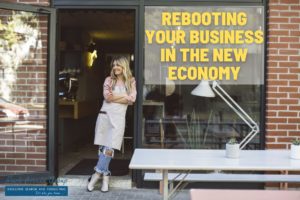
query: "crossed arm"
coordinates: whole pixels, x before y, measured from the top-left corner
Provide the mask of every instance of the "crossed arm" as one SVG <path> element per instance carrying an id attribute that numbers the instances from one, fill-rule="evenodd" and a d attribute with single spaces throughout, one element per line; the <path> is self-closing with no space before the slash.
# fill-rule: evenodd
<path id="1" fill-rule="evenodd" d="M 106 101 L 111 102 L 124 104 L 128 104 L 130 105 L 133 103 L 128 100 L 128 95 L 124 94 L 125 95 L 117 95 L 109 94 L 106 99 Z"/>
<path id="2" fill-rule="evenodd" d="M 104 84 L 104 88 L 103 93 L 104 97 L 107 102 L 111 102 L 125 104 L 131 105 L 135 102 L 136 98 L 136 85 L 134 77 L 132 80 L 131 83 L 132 90 L 130 94 L 125 93 L 120 95 L 113 95 L 110 82 L 111 82 L 111 80 L 109 76 L 105 81 Z"/>

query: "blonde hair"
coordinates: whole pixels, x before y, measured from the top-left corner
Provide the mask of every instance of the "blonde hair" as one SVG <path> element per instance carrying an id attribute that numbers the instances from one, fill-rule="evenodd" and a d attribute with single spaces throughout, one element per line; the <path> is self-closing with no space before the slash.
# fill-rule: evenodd
<path id="1" fill-rule="evenodd" d="M 111 61 L 111 70 L 110 74 L 112 81 L 112 87 L 114 88 L 117 81 L 117 77 L 114 73 L 113 68 L 113 64 L 115 61 L 118 65 L 122 66 L 123 70 L 123 80 L 125 84 L 125 86 L 127 93 L 130 93 L 132 89 L 131 86 L 131 82 L 133 77 L 129 66 L 129 62 L 127 58 L 123 56 L 115 56 L 117 57 L 113 57 Z"/>

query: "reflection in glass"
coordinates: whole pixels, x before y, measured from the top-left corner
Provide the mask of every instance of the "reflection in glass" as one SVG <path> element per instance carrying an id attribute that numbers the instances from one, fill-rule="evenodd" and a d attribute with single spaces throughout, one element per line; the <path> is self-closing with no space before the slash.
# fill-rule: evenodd
<path id="1" fill-rule="evenodd" d="M 166 96 L 165 85 L 146 85 L 144 91 L 143 118 L 143 145 L 147 147 L 158 148 L 158 147 L 169 148 L 216 149 L 224 148 L 226 141 L 231 137 L 235 136 L 239 140 L 243 139 L 250 131 L 248 126 L 218 95 L 214 98 L 208 98 L 191 95 L 191 92 L 197 85 L 176 85 L 173 95 Z M 260 122 L 260 87 L 248 85 L 224 85 L 223 87 L 228 93 L 256 122 Z M 259 148 L 259 134 L 245 147 L 252 149 Z"/>
<path id="2" fill-rule="evenodd" d="M 0 174 L 15 174 L 28 172 L 45 171 L 46 167 L 47 121 L 47 62 L 47 42 L 48 16 L 27 12 L 7 10 L 0 9 L 1 16 L 0 17 L 0 147 L 1 155 Z"/>
<path id="3" fill-rule="evenodd" d="M 227 80 L 224 77 L 217 77 L 220 79 L 224 78 L 221 82 L 222 87 L 253 120 L 259 124 L 261 120 L 261 87 L 264 81 L 264 50 L 263 43 L 259 42 L 236 44 L 235 42 L 226 44 L 221 42 L 217 43 L 205 42 L 190 43 L 190 32 L 193 31 L 204 33 L 214 31 L 219 33 L 226 32 L 245 32 L 246 30 L 257 31 L 263 34 L 262 29 L 264 21 L 264 14 L 261 6 L 193 6 L 170 6 L 166 7 L 162 6 L 145 6 L 145 49 L 144 56 L 145 60 L 144 69 L 143 104 L 143 133 L 142 141 L 143 147 L 152 148 L 178 148 L 201 149 L 224 149 L 226 141 L 234 135 L 240 142 L 250 131 L 248 125 L 218 96 L 211 98 L 200 97 L 192 95 L 191 92 L 201 81 L 196 78 L 192 80 L 187 79 L 181 80 L 177 75 L 172 83 L 166 80 L 171 65 L 176 67 L 185 66 L 187 68 L 197 66 L 210 68 L 215 66 L 232 65 L 240 66 L 241 71 L 237 80 L 233 79 Z M 242 12 L 247 14 L 247 24 L 239 26 L 229 26 L 218 24 L 210 24 L 206 26 L 185 24 L 180 26 L 170 24 L 166 25 L 162 25 L 162 13 L 168 14 L 173 13 L 180 15 L 187 13 L 199 13 L 207 13 L 218 12 L 229 13 Z M 213 61 L 211 53 L 208 61 L 200 59 L 193 61 L 194 57 L 197 58 L 198 54 L 193 57 L 188 59 L 184 58 L 183 54 L 178 53 L 174 56 L 167 57 L 162 56 L 162 53 L 168 52 L 161 49 L 167 49 L 171 52 L 175 49 L 178 51 L 184 49 L 207 49 L 212 53 L 214 49 L 237 48 L 247 49 L 247 59 L 240 62 L 236 61 L 226 63 L 219 60 Z M 151 37 L 147 37 L 147 33 L 153 33 L 162 32 L 163 35 L 172 32 L 185 33 L 185 42 L 178 41 L 157 43 L 157 41 L 149 42 Z M 255 137 L 245 148 L 248 149 L 258 149 L 260 146 L 259 132 Z M 175 23 L 182 19 L 178 16 Z"/>

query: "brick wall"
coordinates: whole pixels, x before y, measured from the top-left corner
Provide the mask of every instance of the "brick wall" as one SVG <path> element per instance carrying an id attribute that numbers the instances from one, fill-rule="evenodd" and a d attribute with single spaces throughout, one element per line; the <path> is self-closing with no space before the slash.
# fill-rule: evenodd
<path id="1" fill-rule="evenodd" d="M 0 68 L 3 69 L 1 76 L 1 87 L 6 82 L 10 92 L 9 101 L 14 105 L 29 109 L 30 117 L 23 119 L 19 117 L 19 121 L 14 121 L 3 123 L 3 120 L 0 124 L 0 175 L 21 174 L 29 172 L 45 171 L 47 158 L 46 152 L 47 146 L 47 109 L 46 101 L 47 93 L 47 73 L 48 69 L 47 62 L 47 54 L 48 44 L 47 40 L 48 24 L 48 17 L 44 15 L 33 15 L 35 19 L 31 21 L 25 20 L 21 20 L 24 28 L 24 33 L 13 28 L 17 40 L 11 45 L 5 44 L 1 51 L 2 55 L 7 55 L 6 57 L 0 56 Z M 5 26 L 12 20 L 11 15 L 18 16 L 18 19 L 29 16 L 24 13 L 18 11 L 14 12 L 0 9 L 0 16 L 1 24 Z M 0 33 L 3 34 L 1 40 L 5 37 L 5 30 Z M 13 27 L 21 27 L 17 24 L 12 24 Z M 7 117 L 1 116 L 1 119 L 7 119 Z"/>
<path id="2" fill-rule="evenodd" d="M 268 35 L 267 60 L 267 98 L 266 129 L 266 148 L 271 149 L 287 149 L 291 140 L 296 137 L 300 137 L 300 49 L 300 0 L 269 0 Z"/>

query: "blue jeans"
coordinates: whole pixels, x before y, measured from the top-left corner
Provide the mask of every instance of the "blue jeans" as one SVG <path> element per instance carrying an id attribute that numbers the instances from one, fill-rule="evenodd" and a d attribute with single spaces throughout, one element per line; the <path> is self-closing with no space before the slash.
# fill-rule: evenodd
<path id="1" fill-rule="evenodd" d="M 114 150 L 111 148 L 104 146 L 99 146 L 98 155 L 98 160 L 97 164 L 94 169 L 97 172 L 106 176 L 108 176 L 112 173 L 109 170 L 109 165 L 114 153 Z M 109 153 L 108 153 L 106 152 L 112 152 L 111 156 Z"/>

